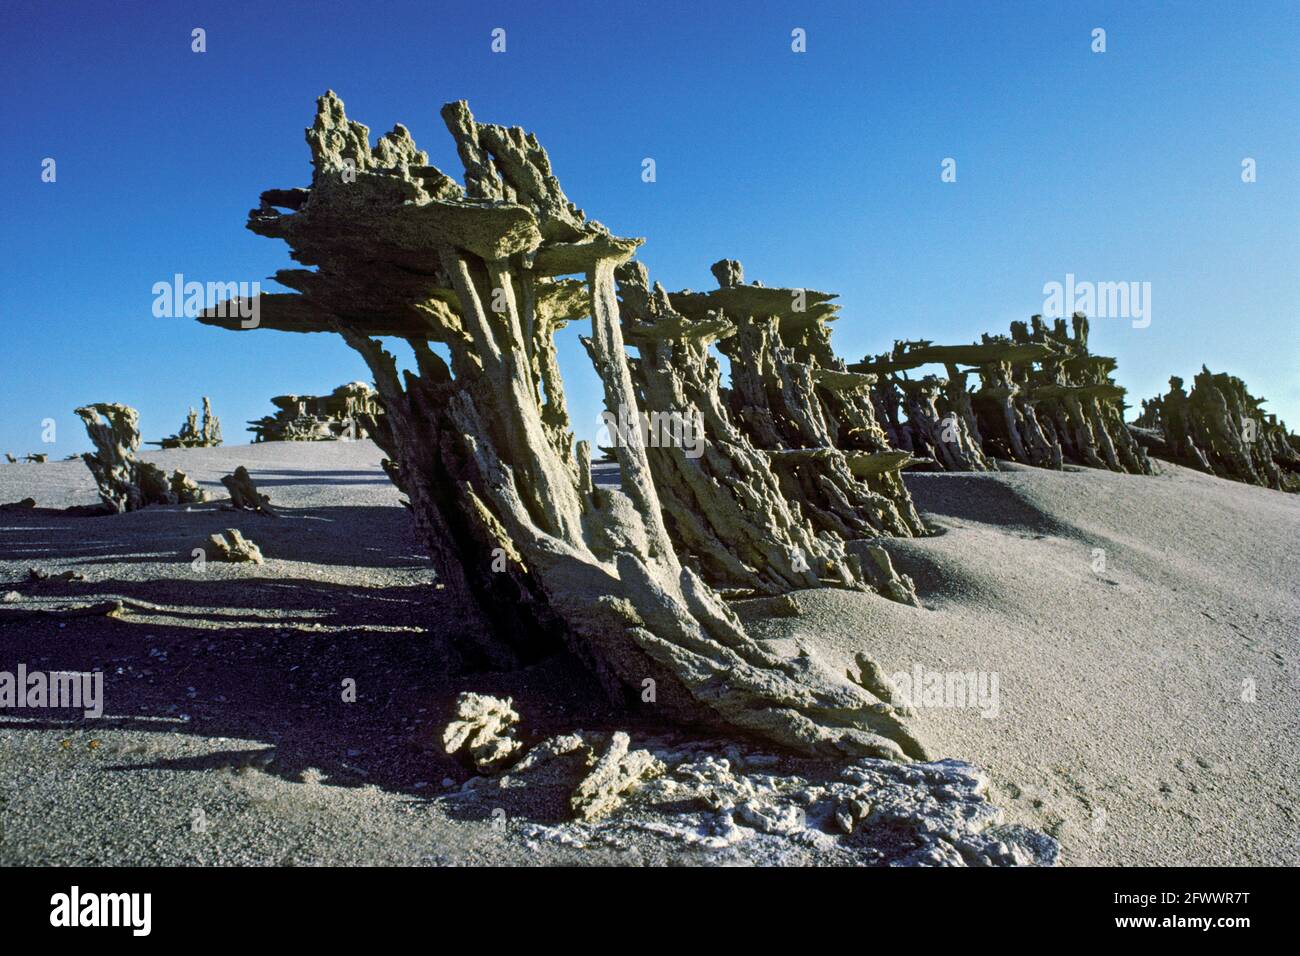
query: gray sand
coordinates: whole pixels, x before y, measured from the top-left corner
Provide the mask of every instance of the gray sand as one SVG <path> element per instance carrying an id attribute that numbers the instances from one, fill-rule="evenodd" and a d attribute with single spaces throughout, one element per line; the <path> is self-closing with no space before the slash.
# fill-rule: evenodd
<path id="1" fill-rule="evenodd" d="M 556 814 L 549 797 L 511 809 L 506 827 L 444 795 L 470 775 L 438 750 L 436 737 L 460 688 L 512 696 L 531 734 L 619 726 L 641 735 L 658 729 L 609 713 L 580 669 L 561 659 L 509 674 L 468 671 L 455 650 L 456 622 L 441 610 L 433 576 L 371 442 L 245 446 L 146 453 L 165 468 L 179 467 L 220 495 L 219 477 L 244 463 L 283 516 L 233 515 L 215 503 L 91 519 L 46 512 L 0 515 L 0 592 L 17 591 L 20 599 L 0 605 L 0 670 L 104 670 L 106 717 L 96 720 L 52 712 L 0 712 L 0 863 L 370 863 L 745 862 L 743 848 L 725 857 L 652 839 L 619 849 L 580 849 L 526 840 L 525 828 Z M 936 755 L 964 758 L 985 766 L 1010 820 L 1049 830 L 1061 840 L 1066 864 L 1296 864 L 1300 701 L 1297 662 L 1300 499 L 1167 466 L 1155 479 L 1086 470 L 907 476 L 921 511 L 945 533 L 925 540 L 885 542 L 900 569 L 915 577 L 925 609 L 911 609 L 871 595 L 825 590 L 800 594 L 802 618 L 752 621 L 754 632 L 780 643 L 799 630 L 834 664 L 847 666 L 856 650 L 869 651 L 889 671 L 996 672 L 999 714 L 986 719 L 974 708 L 922 707 L 920 729 Z M 31 496 L 46 509 L 96 502 L 93 482 L 81 462 L 0 465 L 0 503 Z M 268 557 L 264 566 L 191 565 L 191 550 L 227 526 L 240 528 Z M 35 613 L 105 600 L 127 602 L 126 619 Z M 26 582 L 33 567 L 85 574 L 85 582 Z M 358 701 L 344 704 L 339 687 L 357 681 Z"/>

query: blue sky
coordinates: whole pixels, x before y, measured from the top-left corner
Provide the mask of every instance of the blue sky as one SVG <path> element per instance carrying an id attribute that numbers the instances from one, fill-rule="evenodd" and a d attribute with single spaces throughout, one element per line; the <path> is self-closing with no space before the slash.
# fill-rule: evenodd
<path id="1" fill-rule="evenodd" d="M 1300 188 L 1300 5 L 1293 3 L 631 3 L 361 3 L 5 2 L 0 9 L 5 142 L 1 147 L 0 451 L 70 454 L 89 447 L 73 407 L 92 401 L 122 401 L 139 407 L 146 440 L 172 433 L 203 393 L 212 396 L 229 443 L 245 443 L 244 421 L 269 413 L 272 394 L 322 393 L 367 371 L 337 336 L 223 331 L 152 315 L 152 285 L 180 273 L 196 281 L 258 281 L 290 263 L 286 247 L 242 228 L 261 190 L 309 183 L 309 153 L 303 138 L 319 94 L 331 87 L 375 136 L 402 121 L 438 166 L 459 178 L 460 167 L 437 112 L 444 101 L 466 98 L 478 119 L 536 130 L 570 198 L 617 233 L 648 237 L 641 257 L 667 289 L 714 287 L 707 265 L 723 256 L 742 260 L 748 280 L 840 292 L 843 311 L 833 342 L 851 362 L 905 337 L 964 343 L 1041 310 L 1047 281 L 1151 282 L 1151 325 L 1139 329 L 1123 318 L 1093 321 L 1093 350 L 1119 357 L 1118 379 L 1135 402 L 1205 364 L 1240 376 L 1295 428 L 1300 428 Z M 599 392 L 571 328 L 561 347 L 578 434 L 594 435 Z M 42 419 L 58 421 L 57 443 L 41 444 Z M 206 30 L 207 53 L 191 52 L 192 28 Z M 493 28 L 506 29 L 506 53 L 490 52 Z M 806 30 L 807 53 L 791 52 L 792 29 Z M 57 181 L 41 182 L 43 158 L 57 160 Z M 941 162 L 956 159 L 956 182 L 940 182 Z M 1095 27 L 1106 29 L 1106 53 L 1090 50 Z M 641 181 L 643 158 L 655 158 L 657 181 Z M 1241 162 L 1255 159 L 1257 182 L 1242 183 Z"/>

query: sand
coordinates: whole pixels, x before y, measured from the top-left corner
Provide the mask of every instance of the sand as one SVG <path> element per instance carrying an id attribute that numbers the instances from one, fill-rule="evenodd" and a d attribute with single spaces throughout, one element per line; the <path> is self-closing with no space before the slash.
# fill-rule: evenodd
<path id="1" fill-rule="evenodd" d="M 61 712 L 0 711 L 0 863 L 246 864 L 764 862 L 742 846 L 723 856 L 649 839 L 621 848 L 575 848 L 527 839 L 528 828 L 557 816 L 550 796 L 513 804 L 505 827 L 451 796 L 470 775 L 438 749 L 436 739 L 457 689 L 512 695 L 532 734 L 615 727 L 652 733 L 605 709 L 582 670 L 562 658 L 509 674 L 465 672 L 455 647 L 456 622 L 441 610 L 433 575 L 371 442 L 244 446 L 146 453 L 145 458 L 186 472 L 220 495 L 219 477 L 244 463 L 283 516 L 232 515 L 216 503 L 80 519 L 47 511 L 0 514 L 0 592 L 17 591 L 20 599 L 0 605 L 0 670 L 104 670 L 106 715 L 96 721 Z M 915 577 L 924 607 L 914 610 L 871 595 L 827 590 L 801 593 L 802 617 L 752 621 L 754 632 L 780 645 L 798 630 L 833 664 L 847 666 L 855 651 L 867 650 L 890 672 L 968 672 L 999 681 L 996 717 L 972 707 L 920 707 L 919 727 L 934 753 L 983 765 L 1010 820 L 1047 830 L 1060 839 L 1066 865 L 1295 864 L 1300 843 L 1296 780 L 1300 762 L 1300 683 L 1297 672 L 1300 499 L 1167 466 L 1155 479 L 1082 469 L 906 476 L 921 511 L 942 533 L 927 539 L 885 542 L 900 569 Z M 81 462 L 0 465 L 0 503 L 32 495 L 44 509 L 95 503 L 94 485 Z M 264 566 L 192 565 L 191 550 L 225 527 L 237 527 L 268 556 Z M 126 601 L 125 619 L 41 613 L 105 600 Z M 28 568 L 84 573 L 86 581 L 27 583 Z M 341 699 L 348 679 L 357 681 L 357 702 Z"/>

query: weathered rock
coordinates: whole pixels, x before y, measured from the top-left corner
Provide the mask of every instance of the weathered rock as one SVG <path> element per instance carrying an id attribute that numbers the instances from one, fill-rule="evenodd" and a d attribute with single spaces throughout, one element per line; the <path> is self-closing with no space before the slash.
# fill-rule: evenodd
<path id="1" fill-rule="evenodd" d="M 1071 333 L 1060 318 L 1050 328 L 1036 315 L 1030 323 L 1013 322 L 1010 337 L 985 335 L 979 343 L 962 346 L 935 346 L 927 341 L 896 342 L 892 351 L 852 366 L 855 371 L 877 375 L 872 397 L 893 443 L 945 470 L 987 470 L 996 457 L 1045 468 L 1061 468 L 1065 461 L 1123 472 L 1149 474 L 1153 467 L 1123 423 L 1123 389 L 1112 381 L 1115 359 L 1089 354 L 1087 343 L 1088 325 L 1085 315 L 1074 314 Z M 918 380 L 907 379 L 906 370 L 943 362 L 948 378 L 930 375 Z M 971 370 L 979 374 L 979 387 L 971 391 L 966 382 Z"/>
<path id="2" fill-rule="evenodd" d="M 1129 429 L 1136 440 L 1155 456 L 1225 478 L 1290 492 L 1300 492 L 1300 436 L 1290 433 L 1284 423 L 1261 409 L 1265 399 L 1252 397 L 1241 379 L 1224 373 L 1213 374 L 1204 365 L 1195 378 L 1190 395 L 1184 390 L 1182 378 L 1170 377 L 1170 391 L 1164 396 L 1142 401 L 1142 413 Z"/>
<path id="3" fill-rule="evenodd" d="M 581 760 L 582 766 L 589 767 L 595 761 L 595 752 L 593 744 L 588 738 L 594 739 L 600 735 L 589 735 L 579 732 L 551 737 L 529 749 L 526 754 L 520 761 L 509 768 L 510 775 L 534 774 L 541 768 L 553 768 L 559 759 L 574 757 Z"/>
<path id="4" fill-rule="evenodd" d="M 172 473 L 169 483 L 171 492 L 175 497 L 177 502 L 182 504 L 201 503 L 207 500 L 207 493 L 182 471 L 177 470 Z"/>
<path id="5" fill-rule="evenodd" d="M 894 568 L 888 552 L 882 545 L 865 542 L 853 542 L 850 547 L 865 558 L 861 563 L 868 579 L 876 590 L 883 595 L 895 601 L 913 606 L 919 606 L 919 602 L 912 579 L 908 576 L 897 572 Z"/>
<path id="6" fill-rule="evenodd" d="M 519 793 L 521 806 L 533 806 L 553 793 L 563 794 L 575 820 L 557 825 L 523 824 L 524 839 L 553 842 L 573 848 L 619 846 L 648 838 L 700 853 L 724 851 L 741 859 L 773 865 L 814 862 L 837 865 L 950 866 L 1056 865 L 1061 851 L 1055 839 L 1033 830 L 1006 824 L 1002 811 L 989 801 L 987 776 L 969 764 L 953 760 L 906 764 L 861 757 L 841 767 L 759 753 L 732 744 L 665 738 L 647 740 L 642 750 L 631 750 L 628 734 L 571 734 L 545 740 L 497 779 L 463 787 L 447 799 L 479 799 L 495 807 Z"/>
<path id="7" fill-rule="evenodd" d="M 298 294 L 260 297 L 260 328 L 338 332 L 367 360 L 383 405 L 386 427 L 376 435 L 440 574 L 443 596 L 464 623 L 468 641 L 489 660 L 566 645 L 588 662 L 616 700 L 637 700 L 646 680 L 655 682 L 657 715 L 757 734 L 807 753 L 921 757 L 912 737 L 892 710 L 809 653 L 790 660 L 771 653 L 746 633 L 736 616 L 674 549 L 645 447 L 626 443 L 616 448 L 620 489 L 592 485 L 587 447 L 568 448 L 568 415 L 558 376 L 549 374 L 546 340 L 558 319 L 591 319 L 590 354 L 603 386 L 606 409 L 638 419 L 640 407 L 623 339 L 613 274 L 642 241 L 614 236 L 566 198 L 536 137 L 519 130 L 477 123 L 462 102 L 441 111 L 465 168 L 465 189 L 428 164 L 401 126 L 370 147 L 366 127 L 348 120 L 338 98 L 327 92 L 307 136 L 315 166 L 310 190 L 266 193 L 248 228 L 290 242 L 295 260 L 316 269 L 283 270 L 275 277 Z M 402 336 L 412 348 L 416 367 L 401 374 L 377 338 Z M 203 322 L 237 330 L 242 326 L 227 304 L 202 315 Z M 877 494 L 858 503 L 898 514 L 893 500 Z M 556 276 L 584 276 L 579 295 Z M 431 349 L 431 341 L 446 345 L 450 365 Z"/>
<path id="8" fill-rule="evenodd" d="M 279 441 L 308 441 L 359 440 L 369 437 L 372 418 L 383 413 L 376 391 L 366 383 L 354 382 L 340 386 L 327 396 L 291 395 L 274 396 L 270 401 L 279 409 L 275 414 L 249 423 L 249 431 L 254 433 L 254 442 Z"/>
<path id="9" fill-rule="evenodd" d="M 44 569 L 36 567 L 30 567 L 28 574 L 28 580 L 35 583 L 52 581 L 57 582 L 70 582 L 85 581 L 85 576 L 81 572 L 70 570 L 52 574 Z"/>
<path id="10" fill-rule="evenodd" d="M 565 801 L 569 813 L 577 820 L 594 821 L 607 817 L 621 806 L 624 799 L 641 785 L 664 771 L 664 764 L 647 750 L 630 750 L 630 736 L 621 730 L 611 733 L 578 731 L 573 733 L 552 737 L 530 748 L 522 758 L 510 764 L 515 746 L 477 767 L 482 773 L 504 772 L 499 785 L 521 782 L 527 787 L 562 787 L 568 792 Z M 491 735 L 488 743 L 500 741 L 516 746 L 514 738 Z M 457 726 L 452 724 L 445 731 L 449 736 Z"/>
<path id="11" fill-rule="evenodd" d="M 694 320 L 674 311 L 662 286 L 649 287 L 646 266 L 632 261 L 616 270 L 624 335 L 640 356 L 630 364 L 652 442 L 647 456 L 668 531 L 677 549 L 715 587 L 774 594 L 827 584 L 845 587 L 864 587 L 862 570 L 833 530 L 819 533 L 804 519 L 797 502 L 789 501 L 768 459 L 733 422 L 721 399 L 719 364 L 707 351 L 712 341 L 735 334 L 734 323 L 714 312 Z M 612 439 L 646 441 L 644 436 L 619 434 L 624 423 L 610 415 Z M 686 437 L 672 441 L 661 440 L 665 432 Z"/>
<path id="12" fill-rule="evenodd" d="M 872 390 L 873 401 L 891 443 L 924 461 L 930 467 L 946 470 L 979 471 L 993 467 L 982 451 L 982 440 L 967 391 L 965 373 L 950 365 L 947 379 L 930 374 L 918 380 L 894 377 L 886 384 Z"/>
<path id="13" fill-rule="evenodd" d="M 733 606 L 739 607 L 743 606 L 747 611 L 768 617 L 796 618 L 802 614 L 803 610 L 796 595 L 788 593 L 779 595 L 747 600 L 742 603 L 733 601 Z"/>
<path id="14" fill-rule="evenodd" d="M 1125 390 L 1114 383 L 1112 376 L 1116 363 L 1113 358 L 1091 355 L 1088 349 L 1088 320 L 1082 313 L 1075 313 L 1072 319 L 1072 335 L 1066 332 L 1064 320 L 1057 320 L 1050 330 L 1035 316 L 1030 329 L 1023 323 L 1012 323 L 1012 338 L 1019 343 L 1048 343 L 1059 353 L 1042 361 L 1040 369 L 1026 369 L 1020 383 L 1024 398 L 1017 407 L 1026 424 L 1023 432 L 1030 463 L 1059 467 L 1060 459 L 1132 474 L 1152 474 L 1154 467 L 1123 424 Z"/>
<path id="15" fill-rule="evenodd" d="M 269 514 L 274 514 L 269 504 L 269 497 L 259 492 L 246 467 L 238 466 L 233 474 L 222 477 L 221 481 L 230 495 L 230 507 L 235 510 L 246 510 Z"/>
<path id="16" fill-rule="evenodd" d="M 150 463 L 140 461 L 135 457 L 141 445 L 137 411 L 128 405 L 112 403 L 99 403 L 75 409 L 76 413 L 83 421 L 96 452 L 81 455 L 96 481 L 101 499 L 110 511 L 119 513 L 157 504 L 174 505 L 179 499 L 173 487 L 187 488 L 185 475 L 177 472 L 169 479 L 163 470 Z"/>
<path id="17" fill-rule="evenodd" d="M 238 529 L 226 529 L 225 531 L 211 535 L 204 547 L 205 554 L 208 560 L 221 561 L 231 563 L 245 563 L 264 564 L 263 554 L 255 543 L 243 537 Z"/>
<path id="18" fill-rule="evenodd" d="M 487 772 L 502 766 L 517 754 L 522 745 L 513 735 L 520 718 L 510 700 L 466 692 L 457 696 L 455 718 L 444 730 L 443 743 L 447 754 L 463 753 L 479 772 Z"/>
<path id="19" fill-rule="evenodd" d="M 202 399 L 203 415 L 201 426 L 196 412 L 191 406 L 186 420 L 177 434 L 149 444 L 157 444 L 164 448 L 217 447 L 223 443 L 219 418 L 213 414 L 209 398 L 205 395 Z"/>
<path id="20" fill-rule="evenodd" d="M 570 803 L 576 818 L 589 821 L 601 818 L 616 808 L 626 793 L 646 780 L 663 773 L 664 765 L 646 750 L 629 751 L 630 739 L 628 734 L 620 731 L 613 734 L 605 750 L 600 755 L 591 771 L 575 788 Z"/>
<path id="21" fill-rule="evenodd" d="M 831 349 L 828 323 L 839 311 L 832 294 L 804 289 L 782 289 L 743 284 L 741 263 L 724 259 L 712 267 L 720 288 L 708 293 L 685 291 L 668 295 L 672 308 L 691 319 L 726 319 L 735 326 L 735 333 L 719 341 L 718 348 L 731 362 L 731 387 L 727 394 L 732 418 L 756 449 L 762 450 L 786 497 L 797 503 L 814 528 L 844 541 L 879 535 L 912 536 L 926 531 L 895 468 L 879 469 L 860 477 L 855 475 L 845 452 L 885 453 L 890 450 L 883 432 L 876 423 L 867 388 L 869 377 L 853 375 Z"/>

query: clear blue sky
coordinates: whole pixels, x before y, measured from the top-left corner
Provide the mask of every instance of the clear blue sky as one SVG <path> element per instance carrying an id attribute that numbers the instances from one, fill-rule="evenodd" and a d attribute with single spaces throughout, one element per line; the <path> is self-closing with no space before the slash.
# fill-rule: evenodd
<path id="1" fill-rule="evenodd" d="M 268 413 L 273 393 L 319 393 L 368 374 L 337 336 L 223 331 L 152 315 L 152 285 L 178 272 L 198 281 L 255 281 L 290 263 L 285 246 L 242 228 L 261 190 L 309 183 L 309 153 L 303 138 L 319 94 L 332 87 L 376 136 L 402 121 L 435 164 L 459 178 L 460 166 L 436 112 L 444 101 L 467 98 L 478 119 L 536 130 L 570 198 L 617 233 L 649 237 L 641 257 L 667 289 L 714 287 L 707 265 L 722 256 L 742 259 L 749 279 L 840 292 L 844 311 L 833 341 L 850 361 L 907 337 L 964 343 L 1042 310 L 1044 283 L 1066 279 L 1152 282 L 1152 324 L 1141 330 L 1120 319 L 1094 321 L 1094 350 L 1119 357 L 1118 378 L 1135 401 L 1206 364 L 1239 375 L 1300 430 L 1300 188 L 1300 5 L 1292 3 L 713 3 L 157 2 L 103 3 L 6 0 L 0 8 L 0 87 L 3 91 L 0 450 L 66 455 L 89 447 L 72 408 L 91 401 L 122 401 L 140 408 L 146 440 L 173 432 L 202 394 L 211 394 L 230 442 L 247 442 L 243 421 Z M 580 435 L 593 434 L 597 391 L 571 328 L 562 353 Z M 41 419 L 58 420 L 58 444 L 41 445 Z M 507 53 L 490 52 L 492 28 L 507 29 Z M 191 53 L 192 28 L 206 29 L 207 53 Z M 957 182 L 939 181 L 944 157 L 957 160 Z M 642 158 L 656 159 L 657 183 L 641 182 Z M 793 28 L 807 30 L 807 53 L 790 51 Z M 1107 52 L 1090 51 L 1092 28 L 1106 29 Z M 1242 158 L 1256 160 L 1258 182 L 1241 182 Z M 57 160 L 57 182 L 41 182 L 43 158 Z"/>

